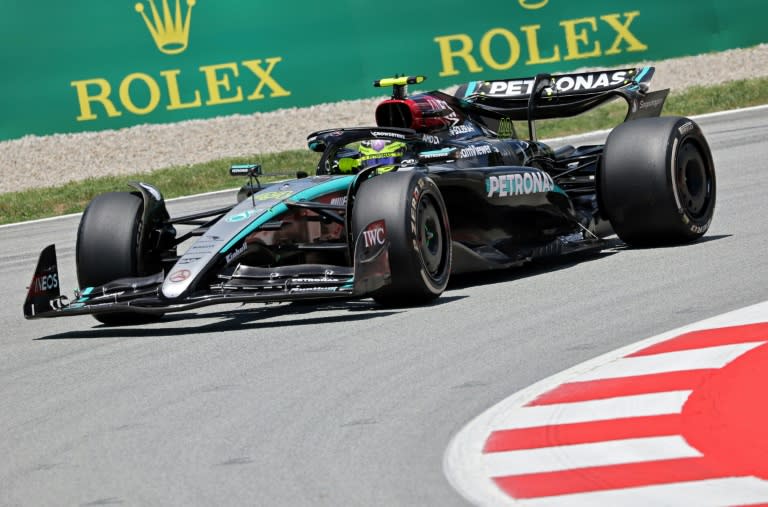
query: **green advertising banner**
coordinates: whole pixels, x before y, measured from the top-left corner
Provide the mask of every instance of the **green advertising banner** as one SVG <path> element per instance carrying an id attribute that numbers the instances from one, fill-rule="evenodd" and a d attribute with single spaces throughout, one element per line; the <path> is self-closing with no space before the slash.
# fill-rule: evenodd
<path id="1" fill-rule="evenodd" d="M 530 76 L 540 72 L 564 71 L 587 66 L 613 66 L 640 60 L 655 60 L 749 46 L 768 40 L 768 33 L 759 21 L 768 15 L 768 4 L 755 0 L 677 2 L 650 0 L 594 0 L 586 3 L 561 0 L 487 0 L 478 4 L 457 0 L 398 3 L 357 0 L 279 2 L 272 0 L 112 0 L 108 2 L 41 0 L 4 5 L 0 26 L 0 140 L 25 136 L 119 128 L 144 123 L 160 123 L 303 106 L 383 94 L 370 86 L 374 79 L 397 74 L 427 74 L 430 89 L 472 80 Z"/>

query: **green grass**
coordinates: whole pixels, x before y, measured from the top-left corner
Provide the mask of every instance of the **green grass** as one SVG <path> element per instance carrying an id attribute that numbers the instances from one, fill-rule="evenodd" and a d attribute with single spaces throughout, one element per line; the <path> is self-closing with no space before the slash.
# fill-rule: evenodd
<path id="1" fill-rule="evenodd" d="M 167 168 L 146 173 L 95 178 L 48 188 L 39 188 L 18 192 L 4 193 L 0 199 L 0 224 L 17 222 L 82 211 L 94 196 L 104 192 L 128 189 L 126 182 L 140 180 L 157 186 L 167 198 L 218 190 L 235 188 L 246 181 L 229 177 L 228 169 L 231 164 L 261 162 L 265 175 L 262 182 L 294 176 L 297 170 L 313 172 L 320 155 L 306 150 L 295 150 L 278 153 L 223 159 L 200 164 Z M 758 78 L 705 87 L 692 87 L 680 93 L 672 93 L 667 100 L 663 114 L 688 116 L 743 107 L 768 104 L 768 78 Z M 537 123 L 539 138 L 548 138 L 609 128 L 619 124 L 624 118 L 626 106 L 615 102 L 578 117 Z M 524 135 L 526 129 L 519 129 L 517 134 Z"/>
<path id="2" fill-rule="evenodd" d="M 238 187 L 247 182 L 247 178 L 233 178 L 228 171 L 230 165 L 256 162 L 261 163 L 265 174 L 259 179 L 263 183 L 280 179 L 295 177 L 296 170 L 313 171 L 319 159 L 319 154 L 310 151 L 294 150 L 279 153 L 223 159 L 194 165 L 172 167 L 149 172 L 127 175 L 92 178 L 45 189 L 38 188 L 2 194 L 0 201 L 0 223 L 11 223 L 78 212 L 82 211 L 93 197 L 103 192 L 132 190 L 125 184 L 130 181 L 140 181 L 152 184 L 161 190 L 165 198 L 170 198 Z"/>

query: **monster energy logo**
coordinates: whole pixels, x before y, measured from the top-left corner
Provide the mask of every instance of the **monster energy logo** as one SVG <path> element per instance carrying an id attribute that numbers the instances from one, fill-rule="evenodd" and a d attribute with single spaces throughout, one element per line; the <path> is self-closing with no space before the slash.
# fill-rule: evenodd
<path id="1" fill-rule="evenodd" d="M 516 137 L 515 132 L 514 126 L 510 118 L 502 118 L 499 123 L 497 135 L 501 138 L 512 138 Z"/>

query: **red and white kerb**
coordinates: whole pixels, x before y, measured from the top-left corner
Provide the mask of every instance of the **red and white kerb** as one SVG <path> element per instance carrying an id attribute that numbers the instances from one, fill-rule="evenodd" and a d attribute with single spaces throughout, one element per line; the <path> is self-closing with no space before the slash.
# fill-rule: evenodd
<path id="1" fill-rule="evenodd" d="M 493 414 L 483 433 L 474 432 L 476 451 L 481 455 L 469 460 L 474 468 L 457 472 L 484 476 L 466 481 L 454 480 L 457 471 L 449 472 L 450 460 L 457 458 L 455 441 L 453 459 L 446 455 L 446 472 L 460 491 L 478 504 L 551 505 L 754 505 L 768 502 L 768 321 L 749 324 L 689 331 L 594 366 L 535 396 L 532 400 Z"/>

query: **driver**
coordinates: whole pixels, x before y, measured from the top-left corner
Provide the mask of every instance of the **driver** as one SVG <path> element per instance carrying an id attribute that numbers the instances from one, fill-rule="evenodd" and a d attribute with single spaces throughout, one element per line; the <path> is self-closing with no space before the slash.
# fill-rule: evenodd
<path id="1" fill-rule="evenodd" d="M 341 173 L 356 173 L 361 169 L 377 165 L 377 171 L 381 173 L 390 171 L 396 168 L 405 153 L 406 148 L 406 144 L 402 142 L 382 139 L 362 140 L 355 157 L 343 160 L 348 157 L 342 157 L 338 162 L 338 168 Z"/>
<path id="2" fill-rule="evenodd" d="M 391 171 L 402 158 L 405 152 L 406 144 L 398 141 L 375 139 L 373 140 L 365 140 L 361 141 L 360 148 L 362 167 L 368 167 L 375 165 L 384 164 L 384 166 L 378 168 L 378 172 L 386 172 Z"/>

